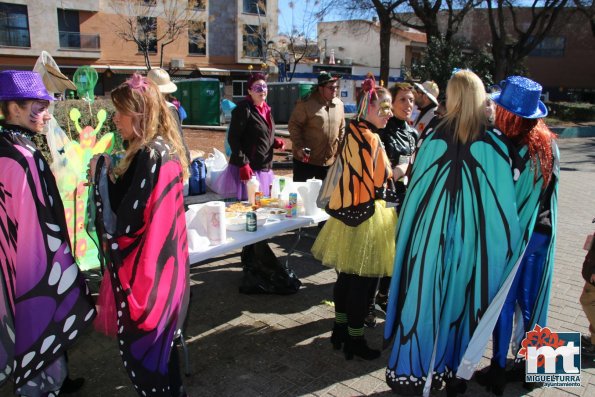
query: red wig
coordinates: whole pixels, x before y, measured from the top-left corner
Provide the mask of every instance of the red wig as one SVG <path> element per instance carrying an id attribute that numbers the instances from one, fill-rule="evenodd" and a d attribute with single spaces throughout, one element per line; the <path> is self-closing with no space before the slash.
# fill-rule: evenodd
<path id="1" fill-rule="evenodd" d="M 553 167 L 553 157 L 551 141 L 558 137 L 547 126 L 542 119 L 531 119 L 523 118 L 514 114 L 497 105 L 496 114 L 495 126 L 514 142 L 521 145 L 527 145 L 530 158 L 531 158 L 535 175 L 534 180 L 536 182 L 539 175 L 538 170 L 538 166 L 540 166 L 544 181 L 542 189 L 547 187 L 551 178 Z"/>

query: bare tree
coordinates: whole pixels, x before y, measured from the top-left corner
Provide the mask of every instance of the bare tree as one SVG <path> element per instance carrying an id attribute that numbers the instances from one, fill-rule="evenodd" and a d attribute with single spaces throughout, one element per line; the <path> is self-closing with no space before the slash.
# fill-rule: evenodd
<path id="1" fill-rule="evenodd" d="M 481 0 L 441 0 L 435 1 L 421 0 L 407 0 L 407 5 L 402 10 L 404 11 L 411 10 L 415 16 L 415 19 L 409 14 L 395 14 L 395 20 L 405 26 L 420 30 L 426 33 L 427 40 L 429 45 L 433 40 L 439 40 L 449 44 L 461 26 L 465 17 L 469 11 L 484 2 Z"/>
<path id="2" fill-rule="evenodd" d="M 295 14 L 295 3 L 292 1 L 289 2 L 290 13 L 286 14 L 280 13 L 281 18 L 291 17 L 290 32 L 284 32 L 274 41 L 268 42 L 269 54 L 270 58 L 280 67 L 290 68 L 286 80 L 291 81 L 295 73 L 298 64 L 306 59 L 316 55 L 318 51 L 317 41 L 315 37 L 317 24 L 321 19 L 321 2 L 306 0 L 301 2 L 304 9 L 304 15 L 298 20 L 296 20 Z"/>
<path id="3" fill-rule="evenodd" d="M 557 0 L 533 1 L 531 7 L 518 7 L 512 0 L 503 0 L 491 1 L 487 0 L 488 20 L 492 37 L 492 54 L 494 62 L 494 77 L 497 82 L 511 73 L 527 55 L 537 47 L 550 32 L 561 11 L 567 4 L 569 0 Z M 520 13 L 529 13 L 530 18 L 521 17 Z"/>
<path id="4" fill-rule="evenodd" d="M 205 0 L 151 0 L 147 1 L 131 0 L 110 0 L 109 5 L 119 17 L 113 23 L 114 30 L 118 36 L 125 41 L 135 43 L 143 56 L 147 69 L 151 69 L 151 55 L 156 53 L 159 45 L 160 53 L 160 61 L 159 66 L 163 68 L 163 60 L 165 47 L 187 33 L 189 26 L 193 27 L 194 34 L 189 35 L 189 41 L 195 40 L 200 41 L 204 36 L 196 33 L 197 27 L 202 26 L 196 24 L 198 13 L 205 7 Z"/>
<path id="5" fill-rule="evenodd" d="M 407 0 L 385 1 L 387 0 L 327 0 L 322 2 L 320 16 L 332 9 L 349 18 L 377 16 L 379 24 L 380 34 L 379 42 L 380 52 L 380 79 L 385 82 L 388 82 L 390 67 L 390 43 L 392 35 L 393 22 L 396 18 L 397 10 L 408 3 Z"/>

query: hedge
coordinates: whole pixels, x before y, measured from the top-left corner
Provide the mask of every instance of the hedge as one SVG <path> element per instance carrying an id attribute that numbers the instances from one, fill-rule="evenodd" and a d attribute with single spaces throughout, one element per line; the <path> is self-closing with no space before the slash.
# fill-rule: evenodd
<path id="1" fill-rule="evenodd" d="M 97 98 L 92 105 L 83 100 L 72 100 L 56 101 L 53 114 L 56 120 L 59 125 L 70 139 L 79 140 L 78 132 L 74 123 L 69 116 L 71 109 L 75 108 L 79 109 L 81 116 L 79 120 L 79 126 L 83 128 L 90 125 L 94 130 L 98 124 L 97 114 L 100 109 L 105 109 L 107 113 L 106 119 L 96 137 L 97 141 L 104 135 L 109 132 L 113 132 L 116 140 L 114 151 L 122 150 L 122 144 L 120 135 L 116 132 L 116 128 L 113 122 L 114 107 L 110 99 Z M 34 142 L 50 163 L 52 160 L 45 137 L 46 136 L 37 134 L 33 139 Z"/>
<path id="2" fill-rule="evenodd" d="M 595 105 L 593 104 L 581 102 L 547 102 L 546 104 L 550 112 L 548 116 L 553 117 L 560 120 L 572 122 L 582 122 L 595 121 Z"/>

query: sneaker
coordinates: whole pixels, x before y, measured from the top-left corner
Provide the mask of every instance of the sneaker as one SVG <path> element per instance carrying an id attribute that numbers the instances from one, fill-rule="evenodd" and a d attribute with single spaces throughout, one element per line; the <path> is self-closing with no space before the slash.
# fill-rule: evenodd
<path id="1" fill-rule="evenodd" d="M 388 301 L 388 295 L 383 295 L 379 293 L 378 293 L 375 299 L 376 306 L 384 313 L 386 313 Z"/>
<path id="2" fill-rule="evenodd" d="M 365 317 L 364 322 L 365 327 L 370 328 L 375 328 L 377 324 L 376 317 L 375 313 L 372 311 L 373 312 L 369 312 L 367 316 Z"/>
<path id="3" fill-rule="evenodd" d="M 368 312 L 364 320 L 364 326 L 370 328 L 375 328 L 377 324 L 376 319 L 376 314 L 375 307 L 374 303 L 371 303 L 368 307 Z"/>

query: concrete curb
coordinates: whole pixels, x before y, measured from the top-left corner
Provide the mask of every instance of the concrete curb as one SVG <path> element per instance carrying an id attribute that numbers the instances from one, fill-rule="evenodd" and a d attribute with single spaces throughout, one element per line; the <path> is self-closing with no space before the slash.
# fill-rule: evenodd
<path id="1" fill-rule="evenodd" d="M 586 126 L 562 127 L 550 127 L 559 137 L 560 139 L 567 138 L 595 137 L 595 125 L 590 125 Z M 228 125 L 218 126 L 185 125 L 183 125 L 183 128 L 215 131 L 219 131 L 225 133 L 227 129 Z M 276 135 L 283 137 L 289 137 L 289 134 L 287 130 L 287 125 L 276 125 Z"/>

